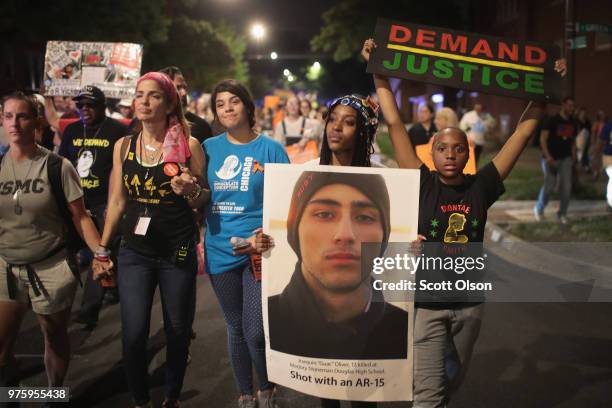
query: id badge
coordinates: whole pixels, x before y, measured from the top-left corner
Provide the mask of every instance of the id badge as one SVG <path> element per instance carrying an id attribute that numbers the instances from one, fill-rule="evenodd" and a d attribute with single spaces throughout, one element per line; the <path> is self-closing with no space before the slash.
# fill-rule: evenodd
<path id="1" fill-rule="evenodd" d="M 138 219 L 137 223 L 134 230 L 134 234 L 137 235 L 145 236 L 147 232 L 151 219 L 151 217 L 145 216 L 140 216 Z"/>

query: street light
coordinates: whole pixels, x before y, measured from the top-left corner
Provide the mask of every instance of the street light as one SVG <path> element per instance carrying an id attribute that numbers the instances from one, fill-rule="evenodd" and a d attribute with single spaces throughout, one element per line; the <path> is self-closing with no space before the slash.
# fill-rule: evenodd
<path id="1" fill-rule="evenodd" d="M 287 77 L 291 75 L 291 73 L 288 69 L 284 69 L 283 71 L 283 75 Z"/>
<path id="2" fill-rule="evenodd" d="M 278 54 L 277 53 L 273 51 L 273 52 L 270 53 L 270 57 L 272 60 L 276 60 L 278 58 Z"/>
<path id="3" fill-rule="evenodd" d="M 288 82 L 293 82 L 295 79 L 296 78 L 292 75 L 288 75 L 287 78 Z"/>
<path id="4" fill-rule="evenodd" d="M 444 98 L 443 94 L 437 93 L 438 94 L 433 94 L 431 98 L 433 102 L 437 104 L 442 103 L 444 102 Z"/>
<path id="5" fill-rule="evenodd" d="M 306 75 L 307 79 L 311 81 L 315 81 L 319 79 L 322 73 L 322 65 L 317 61 L 315 61 L 308 69 L 308 71 Z"/>
<path id="6" fill-rule="evenodd" d="M 250 32 L 251 36 L 257 41 L 259 41 L 263 39 L 265 35 L 266 30 L 263 24 L 259 23 L 254 23 L 251 27 Z"/>

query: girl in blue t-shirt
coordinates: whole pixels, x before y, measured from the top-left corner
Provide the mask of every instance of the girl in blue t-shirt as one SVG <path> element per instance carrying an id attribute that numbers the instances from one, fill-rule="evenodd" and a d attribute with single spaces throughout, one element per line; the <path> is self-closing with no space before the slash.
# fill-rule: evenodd
<path id="1" fill-rule="evenodd" d="M 255 106 L 248 90 L 235 80 L 225 80 L 215 87 L 211 99 L 214 116 L 227 131 L 220 135 L 206 140 L 203 144 L 206 154 L 208 166 L 206 173 L 207 183 L 211 190 L 211 202 L 206 217 L 205 251 L 206 267 L 215 293 L 222 308 L 228 329 L 228 346 L 235 377 L 240 394 L 238 406 L 242 408 L 256 407 L 253 395 L 252 369 L 251 362 L 255 364 L 260 386 L 257 397 L 260 407 L 277 408 L 274 398 L 274 385 L 268 381 L 265 358 L 265 344 L 262 315 L 260 275 L 251 269 L 251 260 L 271 247 L 270 238 L 262 232 L 264 170 L 266 163 L 289 163 L 288 156 L 280 143 L 253 130 Z"/>

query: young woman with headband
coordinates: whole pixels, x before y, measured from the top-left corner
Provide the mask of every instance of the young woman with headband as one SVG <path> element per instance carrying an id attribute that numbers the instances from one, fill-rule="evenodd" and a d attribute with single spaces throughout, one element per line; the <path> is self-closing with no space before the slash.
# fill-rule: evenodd
<path id="1" fill-rule="evenodd" d="M 149 334 L 152 302 L 156 288 L 159 284 L 167 343 L 166 379 L 164 407 L 178 407 L 186 367 L 191 324 L 190 304 L 197 268 L 196 247 L 198 231 L 193 212 L 208 202 L 209 194 L 202 186 L 205 158 L 200 144 L 190 133 L 175 85 L 166 74 L 150 71 L 138 80 L 134 101 L 135 115 L 138 120 L 134 135 L 121 139 L 115 144 L 110 196 L 105 226 L 97 256 L 107 252 L 106 247 L 121 226 L 123 239 L 118 258 L 119 268 L 118 285 L 121 295 L 123 362 L 129 387 L 137 407 L 151 407 L 148 380 L 147 342 Z M 107 270 L 96 275 L 101 278 L 113 272 Z"/>

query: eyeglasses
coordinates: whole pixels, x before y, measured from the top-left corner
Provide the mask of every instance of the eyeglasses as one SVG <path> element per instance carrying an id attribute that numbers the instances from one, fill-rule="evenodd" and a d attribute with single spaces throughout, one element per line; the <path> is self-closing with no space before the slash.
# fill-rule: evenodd
<path id="1" fill-rule="evenodd" d="M 78 109 L 82 109 L 86 107 L 92 109 L 97 107 L 99 105 L 93 102 L 77 102 L 76 105 Z"/>

